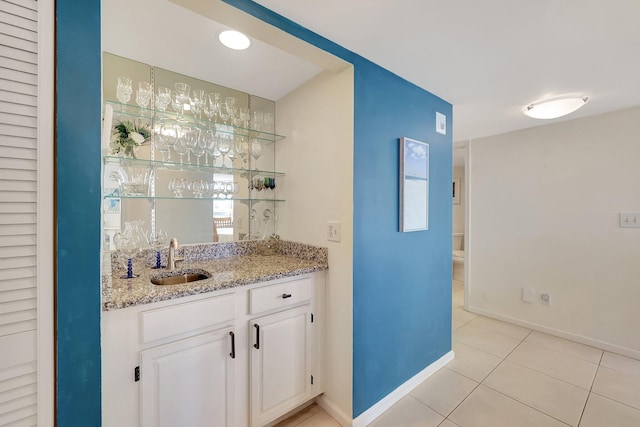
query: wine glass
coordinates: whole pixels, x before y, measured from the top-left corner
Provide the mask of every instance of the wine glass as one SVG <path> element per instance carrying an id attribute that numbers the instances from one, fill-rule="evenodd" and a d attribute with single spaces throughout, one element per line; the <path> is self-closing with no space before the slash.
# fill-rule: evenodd
<path id="1" fill-rule="evenodd" d="M 184 114 L 185 106 L 190 106 L 190 86 L 185 83 L 174 83 L 175 91 L 175 104 L 178 104 L 173 108 L 177 110 L 178 120 L 184 121 Z"/>
<path id="2" fill-rule="evenodd" d="M 226 125 L 228 120 L 231 118 L 231 114 L 230 114 L 228 109 L 225 104 L 221 104 L 220 107 L 217 112 L 219 117 L 222 119 L 224 124 Z"/>
<path id="3" fill-rule="evenodd" d="M 171 89 L 164 87 L 158 87 L 155 105 L 158 110 L 165 113 L 167 106 L 172 103 L 171 94 Z"/>
<path id="4" fill-rule="evenodd" d="M 257 162 L 260 157 L 262 156 L 263 152 L 263 143 L 260 139 L 254 138 L 251 142 L 251 155 L 254 159 L 254 170 L 258 170 L 257 166 Z"/>
<path id="5" fill-rule="evenodd" d="M 247 168 L 247 158 L 249 151 L 249 143 L 245 136 L 236 135 L 234 138 L 234 149 L 235 151 L 241 159 L 243 168 Z"/>
<path id="6" fill-rule="evenodd" d="M 183 196 L 184 191 L 188 189 L 188 183 L 186 179 L 182 178 L 178 178 L 173 180 L 169 183 L 169 190 L 175 194 L 173 195 L 177 198 L 182 198 Z"/>
<path id="7" fill-rule="evenodd" d="M 174 150 L 180 157 L 180 164 L 184 164 L 184 155 L 189 152 L 189 148 L 187 140 L 187 136 L 189 133 L 189 128 L 183 128 L 179 132 L 174 145 Z"/>
<path id="8" fill-rule="evenodd" d="M 209 190 L 209 186 L 207 182 L 205 180 L 201 179 L 195 179 L 189 184 L 189 188 L 192 193 L 193 193 L 195 198 L 202 198 L 204 193 L 205 193 Z"/>
<path id="9" fill-rule="evenodd" d="M 220 93 L 209 93 L 207 99 L 208 97 L 208 103 L 206 103 L 207 107 L 203 110 L 209 119 L 211 121 L 215 115 L 216 115 L 220 108 Z"/>
<path id="10" fill-rule="evenodd" d="M 149 244 L 156 250 L 156 265 L 152 268 L 157 269 L 162 268 L 161 263 L 161 253 L 160 251 L 162 247 L 166 242 L 168 238 L 166 232 L 162 230 L 158 229 L 154 232 L 156 233 L 150 231 L 148 237 Z"/>
<path id="11" fill-rule="evenodd" d="M 147 108 L 151 99 L 153 94 L 150 82 L 139 82 L 139 87 L 136 93 L 136 103 L 142 108 Z"/>
<path id="12" fill-rule="evenodd" d="M 222 154 L 222 167 L 226 167 L 225 164 L 225 157 L 226 155 L 227 157 L 230 152 L 231 148 L 231 140 L 228 135 L 221 135 L 216 138 L 217 140 L 217 144 L 219 152 Z"/>
<path id="13" fill-rule="evenodd" d="M 200 121 L 202 111 L 206 101 L 205 95 L 205 91 L 201 89 L 197 89 L 192 91 L 192 97 L 190 98 L 190 102 L 191 110 L 194 116 Z"/>
<path id="14" fill-rule="evenodd" d="M 132 92 L 133 92 L 131 79 L 127 77 L 118 77 L 116 96 L 118 100 L 121 104 L 127 104 L 131 97 Z"/>
<path id="15" fill-rule="evenodd" d="M 169 123 L 162 123 L 158 134 L 159 146 L 165 146 L 167 151 L 167 159 L 165 160 L 164 155 L 159 147 L 159 150 L 163 156 L 163 161 L 172 160 L 171 159 L 170 152 L 172 147 L 176 144 L 176 141 L 178 132 L 177 127 Z"/>
<path id="16" fill-rule="evenodd" d="M 190 144 L 189 148 L 191 153 L 196 157 L 196 162 L 197 166 L 200 166 L 200 158 L 205 154 L 207 147 L 207 142 L 206 138 L 204 134 L 201 130 L 196 128 L 192 132 L 192 138 L 190 138 Z"/>
<path id="17" fill-rule="evenodd" d="M 251 116 L 251 112 L 248 107 L 241 107 L 238 109 L 239 119 L 245 129 L 249 127 L 249 123 Z"/>

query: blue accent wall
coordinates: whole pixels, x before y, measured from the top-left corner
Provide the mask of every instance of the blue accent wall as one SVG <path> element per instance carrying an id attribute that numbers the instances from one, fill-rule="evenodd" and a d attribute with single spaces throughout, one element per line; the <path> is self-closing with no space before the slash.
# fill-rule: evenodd
<path id="1" fill-rule="evenodd" d="M 229 4 L 347 61 L 354 65 L 354 192 L 353 355 L 353 418 L 357 417 L 397 387 L 451 350 L 451 254 L 452 108 L 450 104 L 361 57 L 250 0 L 224 0 Z M 398 233 L 399 165 L 399 138 L 404 136 L 430 143 L 430 206 L 428 232 Z M 447 136 L 435 132 L 435 111 L 447 115 Z"/>
<path id="2" fill-rule="evenodd" d="M 57 366 L 56 399 L 57 425 L 67 427 L 101 426 L 100 293 L 100 256 L 101 162 L 100 143 L 101 121 L 101 55 L 100 0 L 56 0 L 56 127 L 57 283 L 56 288 Z"/>

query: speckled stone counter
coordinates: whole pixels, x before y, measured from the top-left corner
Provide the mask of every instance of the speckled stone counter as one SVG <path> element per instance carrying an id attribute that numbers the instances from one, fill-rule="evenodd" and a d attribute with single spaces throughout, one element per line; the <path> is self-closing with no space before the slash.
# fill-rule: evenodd
<path id="1" fill-rule="evenodd" d="M 161 301 L 287 277 L 328 269 L 327 256 L 327 249 L 295 242 L 280 241 L 276 253 L 272 255 L 260 255 L 265 252 L 258 241 L 185 246 L 180 248 L 177 255 L 185 259 L 177 265 L 177 270 L 204 270 L 211 274 L 209 278 L 194 282 L 175 285 L 155 285 L 150 282 L 152 276 L 166 276 L 169 272 L 166 268 L 156 269 L 151 268 L 155 261 L 155 252 L 149 250 L 134 260 L 134 272 L 140 276 L 132 279 L 121 279 L 127 273 L 113 255 L 111 262 L 112 266 L 111 275 L 102 276 L 102 303 L 104 311 L 119 309 L 131 306 Z M 166 265 L 167 249 L 161 252 L 162 265 Z"/>

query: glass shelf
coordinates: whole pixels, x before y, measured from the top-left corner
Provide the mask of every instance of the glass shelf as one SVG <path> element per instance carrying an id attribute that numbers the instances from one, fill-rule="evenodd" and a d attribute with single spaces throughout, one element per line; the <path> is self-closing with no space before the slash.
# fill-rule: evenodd
<path id="1" fill-rule="evenodd" d="M 167 161 L 131 158 L 116 156 L 103 156 L 105 164 L 115 164 L 121 166 L 133 166 L 150 168 L 152 167 L 156 169 L 174 171 L 205 172 L 209 172 L 215 174 L 230 174 L 244 176 L 258 176 L 283 177 L 286 175 L 281 172 L 250 169 L 238 168 L 232 168 L 219 166 L 201 165 L 187 163 L 183 163 Z"/>
<path id="2" fill-rule="evenodd" d="M 208 201 L 236 201 L 244 203 L 274 202 L 281 203 L 286 201 L 281 199 L 255 198 L 233 198 L 229 199 L 223 198 L 203 197 L 197 198 L 192 196 L 179 198 L 171 196 L 125 196 L 109 195 L 105 195 L 104 198 L 106 200 L 121 199 L 138 199 L 161 200 L 167 200 L 180 201 L 185 200 Z"/>
<path id="3" fill-rule="evenodd" d="M 191 115 L 184 117 L 184 121 L 178 121 L 176 113 L 166 111 L 164 112 L 153 109 L 140 107 L 136 105 L 123 104 L 116 101 L 106 100 L 106 104 L 112 105 L 114 118 L 125 116 L 134 119 L 143 119 L 152 120 L 160 122 L 166 120 L 172 121 L 179 125 L 195 127 L 205 130 L 215 128 L 218 133 L 228 134 L 236 136 L 245 136 L 249 138 L 254 138 L 270 143 L 279 141 L 285 138 L 285 136 L 263 131 L 256 129 L 246 128 L 216 121 L 210 121 L 206 119 L 198 119 Z"/>

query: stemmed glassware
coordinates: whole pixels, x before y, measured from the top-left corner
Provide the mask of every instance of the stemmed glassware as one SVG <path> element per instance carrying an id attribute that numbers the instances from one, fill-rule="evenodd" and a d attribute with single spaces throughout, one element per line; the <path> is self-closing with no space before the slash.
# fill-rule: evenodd
<path id="1" fill-rule="evenodd" d="M 222 155 L 222 167 L 225 167 L 225 156 L 228 156 L 231 150 L 232 146 L 232 142 L 228 135 L 220 135 L 216 137 L 217 142 L 217 146 L 219 151 Z"/>
<path id="2" fill-rule="evenodd" d="M 139 87 L 136 93 L 136 103 L 142 108 L 147 108 L 151 99 L 153 95 L 151 84 L 148 82 L 139 82 Z"/>
<path id="3" fill-rule="evenodd" d="M 210 155 L 213 159 L 212 162 L 212 166 L 215 166 L 216 160 L 221 154 L 217 148 L 216 139 L 216 131 L 212 128 L 208 128 L 204 133 L 204 138 L 206 146 L 206 155 L 205 162 L 208 166 L 208 159 Z"/>
<path id="4" fill-rule="evenodd" d="M 188 140 L 191 130 L 189 127 L 183 127 L 178 133 L 177 138 L 176 136 L 176 141 L 173 148 L 180 157 L 180 164 L 184 164 L 184 155 L 188 153 L 189 149 Z"/>
<path id="5" fill-rule="evenodd" d="M 257 165 L 257 160 L 262 156 L 263 152 L 263 142 L 257 138 L 253 138 L 251 142 L 251 155 L 254 159 L 254 163 L 253 168 L 258 171 Z"/>
<path id="6" fill-rule="evenodd" d="M 155 249 L 156 253 L 155 266 L 151 268 L 157 269 L 162 268 L 161 263 L 161 254 L 160 250 L 166 243 L 168 238 L 166 232 L 158 229 L 154 233 L 150 231 L 148 238 L 149 244 Z"/>
<path id="7" fill-rule="evenodd" d="M 251 112 L 248 107 L 240 107 L 238 110 L 239 120 L 241 123 L 242 127 L 247 128 L 249 128 L 249 124 L 251 117 Z"/>
<path id="8" fill-rule="evenodd" d="M 131 97 L 132 92 L 133 92 L 131 79 L 127 77 L 118 77 L 117 89 L 116 93 L 116 97 L 121 104 L 127 104 Z"/>
<path id="9" fill-rule="evenodd" d="M 156 109 L 162 112 L 165 112 L 167 107 L 171 104 L 172 100 L 171 95 L 171 89 L 164 87 L 158 87 L 157 94 L 155 102 Z"/>
<path id="10" fill-rule="evenodd" d="M 124 223 L 125 229 L 121 233 L 117 233 L 114 237 L 114 243 L 120 256 L 127 259 L 126 266 L 127 270 L 127 274 L 120 277 L 124 279 L 129 279 L 137 277 L 139 276 L 133 273 L 133 256 L 138 252 L 142 251 L 146 239 L 142 230 L 143 221 L 128 221 Z"/>
<path id="11" fill-rule="evenodd" d="M 192 97 L 190 98 L 190 102 L 191 110 L 194 116 L 197 120 L 201 120 L 201 114 L 206 103 L 205 91 L 201 89 L 192 91 Z"/>
<path id="12" fill-rule="evenodd" d="M 173 180 L 169 183 L 169 190 L 175 194 L 173 195 L 177 198 L 182 198 L 183 196 L 184 191 L 188 189 L 188 183 L 186 179 L 182 178 L 178 178 Z"/>
<path id="13" fill-rule="evenodd" d="M 175 146 L 178 133 L 177 127 L 169 123 L 166 122 L 162 124 L 158 133 L 158 150 L 161 154 L 164 162 L 171 159 L 170 153 L 171 148 Z M 165 157 L 165 151 L 167 155 L 165 159 Z"/>
<path id="14" fill-rule="evenodd" d="M 205 103 L 204 110 L 205 114 L 208 118 L 210 122 L 219 111 L 220 107 L 220 93 L 209 93 L 207 100 L 208 102 Z"/>
<path id="15" fill-rule="evenodd" d="M 207 147 L 207 141 L 204 132 L 198 128 L 194 128 L 191 132 L 191 136 L 189 139 L 189 145 L 190 153 L 196 157 L 196 162 L 197 166 L 200 166 L 200 158 L 205 154 Z"/>
<path id="16" fill-rule="evenodd" d="M 175 91 L 175 96 L 172 105 L 176 111 L 177 115 L 177 120 L 181 121 L 185 121 L 184 114 L 185 105 L 190 105 L 190 86 L 185 83 L 174 83 Z"/>
<path id="17" fill-rule="evenodd" d="M 247 159 L 249 152 L 249 143 L 246 137 L 238 135 L 234 135 L 234 149 L 236 154 L 241 158 L 242 165 L 243 169 L 247 167 L 248 159 Z"/>
<path id="18" fill-rule="evenodd" d="M 202 179 L 195 179 L 189 184 L 189 188 L 192 192 L 195 198 L 202 198 L 204 194 L 208 192 L 209 188 L 209 183 Z"/>

